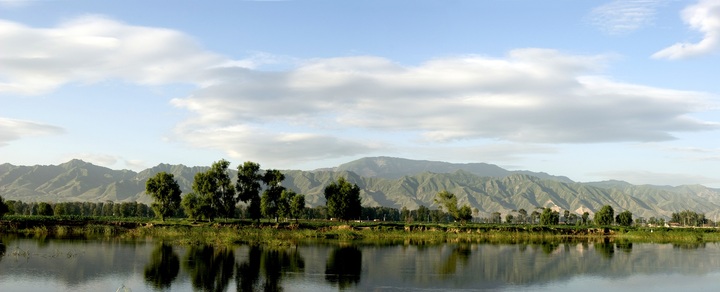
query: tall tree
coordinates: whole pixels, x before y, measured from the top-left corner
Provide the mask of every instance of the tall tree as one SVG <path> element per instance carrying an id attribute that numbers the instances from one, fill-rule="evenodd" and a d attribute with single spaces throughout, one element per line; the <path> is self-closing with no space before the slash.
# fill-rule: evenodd
<path id="1" fill-rule="evenodd" d="M 263 215 L 269 218 L 275 218 L 277 222 L 278 213 L 280 208 L 282 192 L 286 189 L 281 184 L 285 177 L 279 170 L 270 169 L 265 172 L 262 179 L 267 187 L 263 193 L 261 199 L 261 208 Z"/>
<path id="2" fill-rule="evenodd" d="M 617 224 L 621 225 L 622 226 L 629 226 L 633 224 L 632 214 L 630 211 L 626 210 L 626 211 L 621 212 L 617 215 L 616 220 Z"/>
<path id="3" fill-rule="evenodd" d="M 545 208 L 541 214 L 540 217 L 540 224 L 543 225 L 555 225 L 559 224 L 559 219 L 560 217 L 559 212 L 553 210 L 549 208 Z"/>
<path id="4" fill-rule="evenodd" d="M 8 203 L 7 205 L 1 195 L 0 197 L 0 218 L 2 218 L 7 212 L 8 214 L 9 208 Z"/>
<path id="5" fill-rule="evenodd" d="M 290 209 L 292 217 L 296 219 L 296 223 L 298 220 L 298 218 L 302 217 L 305 213 L 305 196 L 301 194 L 295 194 L 292 198 L 290 204 Z"/>
<path id="6" fill-rule="evenodd" d="M 434 202 L 436 203 L 448 213 L 452 216 L 455 217 L 458 211 L 457 206 L 457 198 L 454 194 L 444 190 L 437 193 Z"/>
<path id="7" fill-rule="evenodd" d="M 211 221 L 217 216 L 222 216 L 228 218 L 233 216 L 236 203 L 235 192 L 228 172 L 229 162 L 223 159 L 214 163 L 208 171 L 197 173 L 194 178 L 193 185 L 193 191 L 198 197 L 198 204 L 196 207 L 199 215 L 206 218 Z"/>
<path id="8" fill-rule="evenodd" d="M 614 211 L 612 207 L 608 205 L 605 205 L 596 213 L 594 219 L 596 224 L 599 225 L 603 226 L 612 225 L 614 220 Z"/>
<path id="9" fill-rule="evenodd" d="M 458 220 L 464 223 L 467 221 L 472 219 L 472 209 L 469 205 L 465 205 L 459 208 L 458 209 L 457 197 L 453 194 L 443 190 L 436 195 L 435 202 L 443 208 L 445 208 L 447 213 L 452 216 L 454 220 Z M 493 213 L 493 218 L 497 217 L 497 222 L 495 223 L 500 223 L 501 219 L 501 214 L 497 212 Z"/>
<path id="10" fill-rule="evenodd" d="M 347 221 L 351 219 L 359 218 L 362 210 L 360 196 L 360 190 L 358 186 L 347 181 L 344 177 L 340 177 L 336 182 L 332 182 L 325 187 L 324 193 L 326 201 L 328 216 Z"/>
<path id="11" fill-rule="evenodd" d="M 181 197 L 181 190 L 179 185 L 172 174 L 161 172 L 147 180 L 146 185 L 146 193 L 151 196 L 154 200 L 152 207 L 156 215 L 160 217 L 163 222 L 166 217 L 172 215 L 176 209 L 180 207 Z"/>
<path id="12" fill-rule="evenodd" d="M 261 217 L 260 196 L 262 177 L 260 173 L 260 165 L 257 163 L 248 161 L 238 167 L 238 178 L 236 186 L 236 190 L 238 195 L 238 199 L 248 205 L 248 211 L 251 218 L 258 221 Z"/>

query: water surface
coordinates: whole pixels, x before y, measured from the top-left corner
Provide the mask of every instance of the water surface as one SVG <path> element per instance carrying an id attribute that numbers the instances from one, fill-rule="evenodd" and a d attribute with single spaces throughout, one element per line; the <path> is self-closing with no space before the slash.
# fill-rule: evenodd
<path id="1" fill-rule="evenodd" d="M 360 291 L 571 291 L 635 291 L 642 289 L 657 291 L 715 291 L 720 279 L 720 246 L 716 244 L 635 244 L 628 242 L 553 242 L 526 244 L 450 243 L 434 245 L 394 244 L 363 244 L 347 242 L 315 242 L 280 248 L 269 248 L 261 246 L 237 246 L 230 248 L 206 246 L 174 246 L 151 240 L 122 240 L 36 239 L 4 236 L 0 240 L 0 286 L 3 291 L 114 291 L 123 286 L 135 291 L 335 291 L 339 290 Z"/>

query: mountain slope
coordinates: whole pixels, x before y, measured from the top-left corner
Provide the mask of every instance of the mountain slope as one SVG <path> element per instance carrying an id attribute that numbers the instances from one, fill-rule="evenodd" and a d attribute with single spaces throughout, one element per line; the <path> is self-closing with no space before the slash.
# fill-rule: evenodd
<path id="1" fill-rule="evenodd" d="M 493 212 L 510 213 L 514 210 L 524 209 L 530 213 L 538 208 L 547 207 L 560 211 L 567 210 L 579 214 L 586 212 L 595 213 L 602 205 L 611 205 L 616 211 L 629 210 L 637 217 L 669 217 L 672 213 L 688 209 L 705 214 L 709 218 L 716 218 L 720 209 L 720 190 L 697 185 L 672 187 L 638 186 L 619 181 L 580 183 L 558 179 L 563 177 L 542 178 L 530 172 L 511 172 L 493 165 L 481 164 L 471 164 L 463 165 L 389 158 L 369 158 L 342 165 L 333 170 L 306 171 L 292 170 L 283 171 L 286 177 L 283 185 L 299 193 L 305 194 L 307 205 L 314 206 L 325 204 L 323 192 L 325 186 L 341 176 L 360 186 L 363 205 L 415 209 L 422 205 L 435 209 L 434 198 L 439 191 L 445 190 L 456 194 L 461 204 L 469 204 L 478 211 L 477 216 L 486 216 Z M 144 193 L 146 180 L 161 171 L 172 173 L 185 193 L 189 192 L 195 174 L 209 168 L 162 164 L 137 173 L 127 170 L 114 170 L 76 160 L 58 165 L 40 166 L 16 166 L 8 164 L 0 164 L 0 195 L 9 200 L 58 202 L 67 201 L 110 201 L 123 202 L 134 201 L 150 203 L 152 199 Z M 231 178 L 237 174 L 232 170 Z M 350 170 L 360 171 L 363 175 Z"/>

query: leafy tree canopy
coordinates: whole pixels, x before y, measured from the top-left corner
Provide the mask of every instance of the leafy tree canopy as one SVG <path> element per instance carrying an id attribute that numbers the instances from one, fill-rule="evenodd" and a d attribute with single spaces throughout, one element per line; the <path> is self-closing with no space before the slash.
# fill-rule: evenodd
<path id="1" fill-rule="evenodd" d="M 359 217 L 362 209 L 361 204 L 359 187 L 355 184 L 350 184 L 345 178 L 341 177 L 335 182 L 333 182 L 326 186 L 324 193 L 326 201 L 328 216 L 346 221 L 351 219 L 355 219 Z"/>

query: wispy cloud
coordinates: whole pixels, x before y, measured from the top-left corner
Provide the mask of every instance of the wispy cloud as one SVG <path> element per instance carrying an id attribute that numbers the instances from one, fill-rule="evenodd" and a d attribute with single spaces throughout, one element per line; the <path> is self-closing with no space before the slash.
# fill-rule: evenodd
<path id="1" fill-rule="evenodd" d="M 59 127 L 31 121 L 4 118 L 0 117 L 0 147 L 8 144 L 9 142 L 30 136 L 38 136 L 58 134 L 64 133 L 63 129 Z"/>
<path id="2" fill-rule="evenodd" d="M 629 33 L 650 25 L 654 24 L 656 14 L 658 7 L 664 4 L 668 0 L 617 0 L 600 6 L 592 10 L 588 17 L 590 22 L 604 32 L 611 35 L 620 35 Z"/>
<path id="3" fill-rule="evenodd" d="M 668 59 L 674 60 L 677 59 L 683 59 L 705 55 L 715 52 L 720 50 L 720 0 L 702 0 L 697 3 L 686 8 L 682 12 L 682 18 L 692 29 L 702 33 L 702 39 L 696 43 L 688 42 L 680 42 L 659 51 L 652 55 L 653 58 Z"/>
<path id="4" fill-rule="evenodd" d="M 191 96 L 172 100 L 173 104 L 197 114 L 176 129 L 178 137 L 199 146 L 221 149 L 240 157 L 263 155 L 265 159 L 351 155 L 383 149 L 394 143 L 391 139 L 375 140 L 363 138 L 392 133 L 413 133 L 415 139 L 431 144 L 439 144 L 486 139 L 523 143 L 579 143 L 672 140 L 674 132 L 715 130 L 719 128 L 717 124 L 691 118 L 687 114 L 712 107 L 710 96 L 703 93 L 673 90 L 619 82 L 595 74 L 604 64 L 605 57 L 569 55 L 546 49 L 513 50 L 504 58 L 465 56 L 432 60 L 418 66 L 404 66 L 384 58 L 365 56 L 311 60 L 292 70 L 268 72 L 241 68 L 225 68 L 217 84 L 196 90 Z"/>

